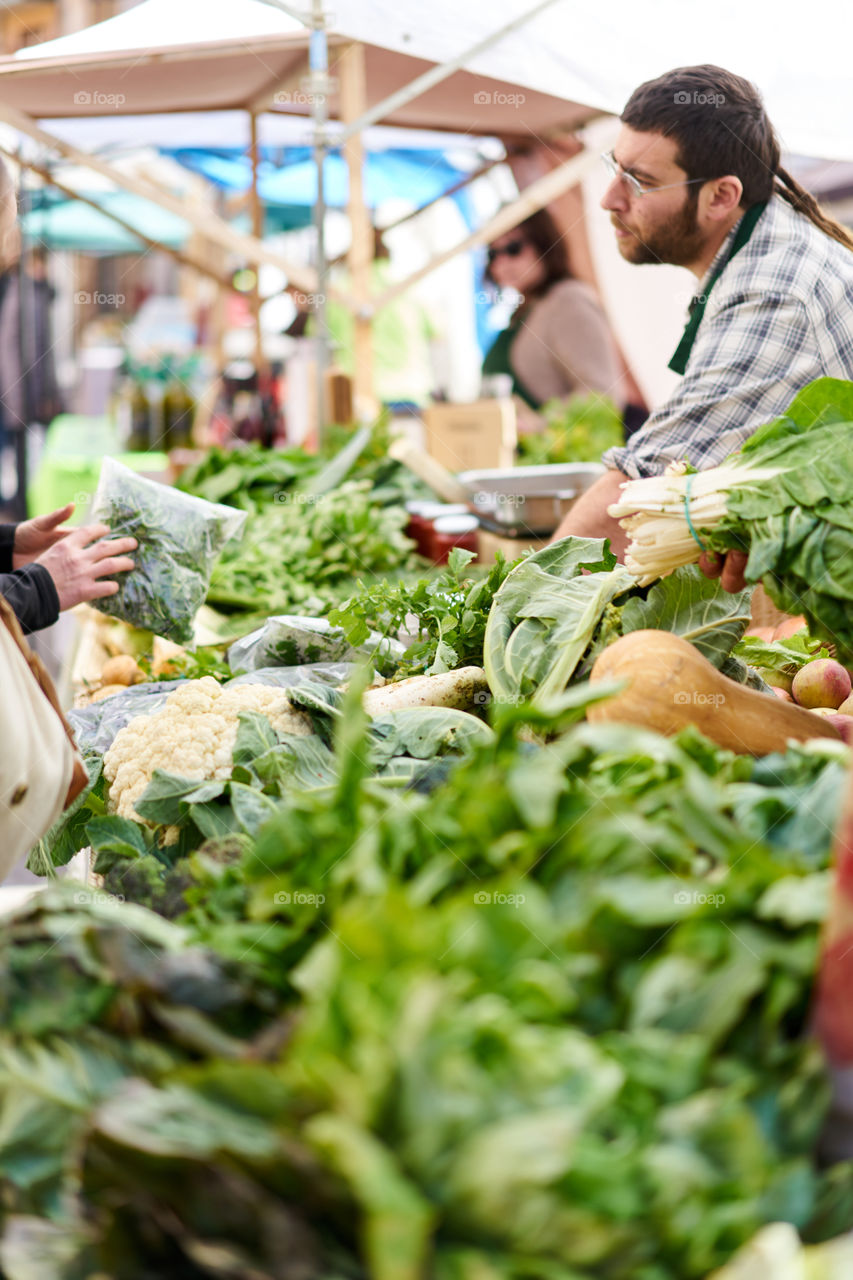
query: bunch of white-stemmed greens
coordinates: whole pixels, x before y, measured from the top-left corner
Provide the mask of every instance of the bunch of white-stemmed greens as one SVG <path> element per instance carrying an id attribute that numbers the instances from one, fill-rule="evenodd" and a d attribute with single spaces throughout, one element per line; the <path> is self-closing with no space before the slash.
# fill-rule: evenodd
<path id="1" fill-rule="evenodd" d="M 648 584 L 677 567 L 698 560 L 703 547 L 720 553 L 735 548 L 749 553 L 744 573 L 748 583 L 761 582 L 776 605 L 786 613 L 805 615 L 811 632 L 834 643 L 844 661 L 853 655 L 853 382 L 822 378 L 802 390 L 782 418 L 759 429 L 737 453 L 720 466 L 697 473 L 682 462 L 671 465 L 663 475 L 630 481 L 623 486 L 620 500 L 608 509 L 631 535 L 624 562 L 639 584 Z"/>

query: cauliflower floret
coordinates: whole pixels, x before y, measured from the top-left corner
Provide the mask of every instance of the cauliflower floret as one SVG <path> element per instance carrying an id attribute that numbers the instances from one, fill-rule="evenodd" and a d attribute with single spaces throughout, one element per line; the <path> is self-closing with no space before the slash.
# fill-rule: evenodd
<path id="1" fill-rule="evenodd" d="M 303 737 L 313 733 L 309 717 L 293 709 L 285 691 L 280 688 L 247 684 L 225 689 L 210 676 L 182 684 L 168 699 L 161 710 L 150 715 L 134 717 L 117 735 L 104 757 L 104 773 L 110 785 L 109 810 L 139 822 L 143 821 L 134 807 L 147 788 L 156 769 L 199 781 L 226 778 L 231 774 L 233 751 L 239 726 L 239 711 L 254 710 L 266 716 L 276 731 Z"/>
<path id="2" fill-rule="evenodd" d="M 303 713 L 295 711 L 289 701 L 286 690 L 274 686 L 245 684 L 223 689 L 219 706 L 234 711 L 234 715 L 243 710 L 251 710 L 264 714 L 276 731 L 301 736 L 311 732 L 310 722 Z"/>

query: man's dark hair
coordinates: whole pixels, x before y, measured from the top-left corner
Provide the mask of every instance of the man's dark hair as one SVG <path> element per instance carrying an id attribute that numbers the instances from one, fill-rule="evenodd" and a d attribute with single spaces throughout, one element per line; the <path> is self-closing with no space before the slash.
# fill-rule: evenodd
<path id="1" fill-rule="evenodd" d="M 543 207 L 516 226 L 515 231 L 534 248 L 544 268 L 543 280 L 533 289 L 528 290 L 528 298 L 544 296 L 555 283 L 572 277 L 565 240 L 551 214 Z M 488 264 L 483 275 L 491 284 L 495 282 Z"/>
<path id="2" fill-rule="evenodd" d="M 777 193 L 830 237 L 853 250 L 853 237 L 842 225 L 826 215 L 812 195 L 803 189 L 780 165 L 780 145 L 756 87 L 747 80 L 715 65 L 677 68 L 639 86 L 630 97 L 621 116 L 622 123 L 639 132 L 659 132 L 674 139 L 678 146 L 677 161 L 691 179 L 713 179 L 729 175 L 739 177 L 743 187 L 741 204 L 745 209 Z"/>

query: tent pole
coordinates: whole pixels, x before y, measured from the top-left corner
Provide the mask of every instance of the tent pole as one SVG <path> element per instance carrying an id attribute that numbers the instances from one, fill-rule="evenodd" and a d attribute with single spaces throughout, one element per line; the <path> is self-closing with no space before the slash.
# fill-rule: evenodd
<path id="1" fill-rule="evenodd" d="M 94 209 L 136 238 L 149 249 L 160 251 L 170 256 L 181 265 L 209 277 L 222 286 L 227 286 L 228 282 L 225 277 L 207 267 L 188 254 L 150 238 L 118 215 L 104 208 L 94 200 L 66 186 L 56 179 L 49 170 L 33 162 L 20 157 L 6 147 L 0 146 L 0 154 L 14 160 L 23 167 L 30 170 L 69 199 L 78 201 Z"/>
<path id="2" fill-rule="evenodd" d="M 309 56 L 311 73 L 309 79 L 314 129 L 314 155 L 317 172 L 317 197 L 314 209 L 314 224 L 316 232 L 316 266 L 317 288 L 315 307 L 317 323 L 317 335 L 315 361 L 316 389 L 317 441 L 322 447 L 326 417 L 326 372 L 329 361 L 329 335 L 327 309 L 328 271 L 325 241 L 325 159 L 328 148 L 328 49 L 322 0 L 312 0 Z"/>
<path id="3" fill-rule="evenodd" d="M 264 226 L 263 212 L 259 195 L 259 162 L 258 117 L 253 110 L 250 114 L 250 136 L 251 186 L 250 199 L 253 237 L 262 242 Z M 251 295 L 251 304 L 254 322 L 255 340 L 255 367 L 259 382 L 265 370 L 261 316 L 260 267 L 257 263 L 255 273 L 255 281 Z"/>
<path id="4" fill-rule="evenodd" d="M 564 191 L 578 182 L 590 170 L 598 165 L 598 157 L 590 151 L 584 151 L 537 180 L 524 190 L 510 203 L 501 208 L 487 223 L 455 245 L 434 257 L 415 272 L 372 299 L 372 314 L 405 292 L 420 280 L 461 253 L 482 245 L 511 230 L 532 213 L 544 207 Z"/>
<path id="5" fill-rule="evenodd" d="M 354 317 L 354 392 L 357 405 L 374 399 L 374 382 L 372 328 L 369 309 L 371 289 L 371 264 L 375 255 L 371 221 L 365 201 L 363 176 L 364 154 L 362 134 L 354 134 L 347 139 L 344 148 L 349 180 L 348 205 L 351 239 L 347 257 L 351 291 L 357 305 Z M 341 118 L 345 123 L 358 117 L 365 109 L 366 89 L 364 46 L 354 42 L 344 49 L 337 64 L 340 80 L 340 100 Z"/>
<path id="6" fill-rule="evenodd" d="M 25 113 L 0 102 L 0 119 L 48 149 L 107 178 L 117 186 L 151 201 L 188 222 L 208 239 L 253 264 L 270 263 L 284 272 L 292 283 L 310 293 L 317 289 L 316 273 L 302 265 L 292 263 L 283 255 L 249 235 L 238 233 L 217 216 L 188 208 L 186 201 L 149 183 L 125 173 L 91 153 L 86 152 L 43 130 Z M 327 288 L 326 293 L 352 307 L 353 301 L 342 291 Z"/>
<path id="7" fill-rule="evenodd" d="M 506 37 L 558 1 L 556 0 L 540 0 L 536 5 L 478 42 L 450 61 L 438 64 L 380 102 L 376 103 L 355 120 L 347 124 L 338 138 L 339 142 L 345 142 L 349 137 L 380 120 L 388 117 L 396 110 L 410 102 L 465 67 L 468 62 Z"/>

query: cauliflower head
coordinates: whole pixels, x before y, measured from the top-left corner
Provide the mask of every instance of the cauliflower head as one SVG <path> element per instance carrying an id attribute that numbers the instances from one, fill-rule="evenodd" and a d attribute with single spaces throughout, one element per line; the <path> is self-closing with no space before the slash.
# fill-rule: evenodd
<path id="1" fill-rule="evenodd" d="M 104 772 L 109 785 L 109 811 L 142 823 L 135 807 L 158 769 L 189 779 L 207 780 L 227 778 L 231 773 L 233 751 L 239 726 L 239 711 L 255 711 L 265 716 L 277 732 L 303 737 L 312 734 L 310 718 L 292 708 L 285 690 L 274 686 L 246 684 L 224 687 L 211 676 L 183 683 L 167 700 L 161 710 L 150 715 L 134 717 L 117 735 L 104 757 Z"/>

